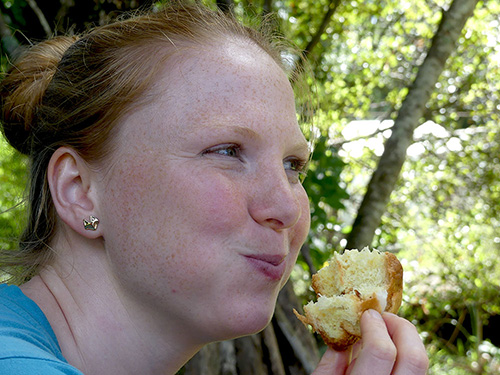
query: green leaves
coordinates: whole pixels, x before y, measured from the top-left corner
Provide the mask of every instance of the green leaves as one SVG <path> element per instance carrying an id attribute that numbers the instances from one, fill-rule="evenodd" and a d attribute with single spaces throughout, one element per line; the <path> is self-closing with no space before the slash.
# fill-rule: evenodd
<path id="1" fill-rule="evenodd" d="M 326 135 L 321 134 L 316 141 L 308 175 L 303 184 L 309 196 L 311 205 L 311 216 L 310 249 L 313 256 L 314 267 L 318 269 L 331 255 L 333 245 L 332 240 L 338 226 L 338 211 L 344 208 L 343 202 L 349 198 L 349 196 L 341 184 L 341 173 L 345 165 L 338 155 L 336 149 L 331 143 Z"/>
<path id="2" fill-rule="evenodd" d="M 6 142 L 4 138 L 0 134 L 0 248 L 5 249 L 15 248 L 22 226 L 24 218 L 24 213 L 22 199 L 26 181 L 26 158 L 13 150 Z"/>

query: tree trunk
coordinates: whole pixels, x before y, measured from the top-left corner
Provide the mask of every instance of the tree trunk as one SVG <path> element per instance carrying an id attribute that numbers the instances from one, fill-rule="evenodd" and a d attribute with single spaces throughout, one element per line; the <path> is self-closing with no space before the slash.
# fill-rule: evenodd
<path id="1" fill-rule="evenodd" d="M 293 315 L 293 308 L 298 310 L 302 308 L 293 290 L 293 282 L 289 281 L 280 293 L 274 316 L 271 323 L 264 331 L 251 336 L 210 344 L 205 347 L 184 367 L 183 374 L 188 375 L 282 375 L 290 374 L 299 375 L 307 375 L 313 371 L 319 360 L 319 354 L 316 342 L 310 331 Z"/>
<path id="2" fill-rule="evenodd" d="M 394 124 L 390 138 L 386 141 L 384 152 L 372 177 L 348 238 L 346 248 L 350 249 L 363 247 L 371 244 L 376 229 L 380 223 L 391 193 L 393 191 L 406 156 L 406 151 L 413 140 L 413 133 L 424 113 L 426 104 L 449 56 L 453 51 L 456 43 L 468 18 L 472 15 L 478 0 L 454 0 L 448 11 L 443 11 L 442 18 L 427 56 L 419 69 L 417 76 L 404 101 Z"/>

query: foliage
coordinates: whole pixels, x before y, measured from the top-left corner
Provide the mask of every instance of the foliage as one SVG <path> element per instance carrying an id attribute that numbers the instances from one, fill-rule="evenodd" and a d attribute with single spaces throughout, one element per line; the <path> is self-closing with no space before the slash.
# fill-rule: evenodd
<path id="1" fill-rule="evenodd" d="M 0 237 L 0 248 L 7 249 L 13 249 L 16 245 L 16 240 L 19 236 L 22 226 L 24 215 L 22 200 L 23 191 L 26 180 L 26 159 L 21 155 L 13 150 L 6 142 L 4 138 L 0 134 Z"/>
<path id="2" fill-rule="evenodd" d="M 348 199 L 348 195 L 344 189 L 340 186 L 340 178 L 341 172 L 345 164 L 338 156 L 335 148 L 328 144 L 328 136 L 322 135 L 316 141 L 310 165 L 308 176 L 304 181 L 304 186 L 309 196 L 311 204 L 311 213 L 310 248 L 315 270 L 320 268 L 330 255 L 334 246 L 332 235 L 334 227 L 338 225 L 337 220 L 337 212 L 344 207 L 342 201 Z"/>
<path id="3" fill-rule="evenodd" d="M 432 361 L 431 374 L 443 374 L 498 373 L 500 360 L 499 342 L 494 333 L 500 318 L 500 238 L 498 233 L 500 205 L 499 195 L 500 183 L 500 136 L 497 124 L 490 122 L 485 126 L 449 131 L 434 123 L 424 123 L 415 133 L 416 142 L 408 151 L 408 158 L 397 189 L 393 192 L 390 205 L 372 246 L 395 251 L 405 264 L 405 301 L 401 313 L 415 323 L 425 339 Z M 364 174 L 372 167 L 371 163 L 363 164 L 351 162 L 350 158 L 355 157 L 370 160 L 384 146 L 384 131 L 344 144 L 339 153 L 348 163 L 343 172 L 348 177 L 343 180 Z M 349 188 L 352 197 L 358 194 L 353 188 Z M 364 147 L 366 151 L 359 156 L 359 150 Z"/>
<path id="4" fill-rule="evenodd" d="M 405 249 L 401 253 L 408 259 L 412 259 L 407 269 L 407 299 L 404 312 L 415 319 L 425 334 L 430 352 L 440 357 L 460 359 L 461 366 L 472 372 L 481 368 L 484 373 L 497 373 L 500 368 L 500 351 L 496 348 L 500 343 L 486 328 L 493 321 L 497 322 L 500 314 L 500 238 L 495 228 L 500 227 L 499 217 L 500 209 L 499 191 L 500 187 L 500 135 L 495 124 L 487 126 L 457 130 L 452 133 L 441 130 L 438 137 L 429 133 L 422 136 L 404 172 L 406 179 L 385 220 L 389 223 L 394 212 L 405 212 L 413 219 L 391 230 L 398 236 L 398 245 Z M 446 367 L 446 361 L 440 365 L 442 372 Z"/>

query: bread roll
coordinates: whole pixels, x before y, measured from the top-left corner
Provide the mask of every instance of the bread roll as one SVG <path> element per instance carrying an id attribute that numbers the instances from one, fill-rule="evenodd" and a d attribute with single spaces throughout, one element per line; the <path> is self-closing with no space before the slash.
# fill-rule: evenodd
<path id="1" fill-rule="evenodd" d="M 320 334 L 327 345 L 336 350 L 340 351 L 345 350 L 361 338 L 360 319 L 363 312 L 368 309 L 374 309 L 380 312 L 386 311 L 396 314 L 402 302 L 403 274 L 403 269 L 396 256 L 388 252 L 382 253 L 376 250 L 371 251 L 366 247 L 362 251 L 354 250 L 346 250 L 343 254 L 335 253 L 326 266 L 319 270 L 312 278 L 312 286 L 318 297 L 316 302 L 309 302 L 304 308 L 305 317 L 301 315 L 294 309 L 295 314 L 304 324 L 312 326 L 313 330 Z"/>

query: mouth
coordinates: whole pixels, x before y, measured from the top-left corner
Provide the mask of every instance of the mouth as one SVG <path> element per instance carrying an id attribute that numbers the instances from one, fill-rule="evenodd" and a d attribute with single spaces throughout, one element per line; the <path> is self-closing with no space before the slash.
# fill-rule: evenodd
<path id="1" fill-rule="evenodd" d="M 286 270 L 286 261 L 285 263 L 286 256 L 276 255 L 265 255 L 262 254 L 258 255 L 246 255 L 244 256 L 251 265 L 255 269 L 262 274 L 267 278 L 274 281 L 278 281 L 282 279 Z"/>

